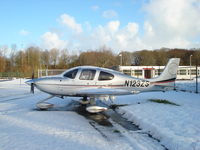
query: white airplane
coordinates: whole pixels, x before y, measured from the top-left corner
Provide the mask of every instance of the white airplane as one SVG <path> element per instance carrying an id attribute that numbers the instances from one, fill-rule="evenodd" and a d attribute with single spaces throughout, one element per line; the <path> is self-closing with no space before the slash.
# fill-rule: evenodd
<path id="1" fill-rule="evenodd" d="M 66 71 L 59 75 L 39 78 L 30 80 L 25 83 L 31 85 L 32 92 L 34 92 L 34 86 L 38 89 L 51 95 L 49 98 L 42 100 L 37 103 L 37 107 L 40 109 L 47 109 L 53 107 L 53 104 L 45 102 L 49 99 L 55 96 L 62 98 L 65 96 L 76 97 L 82 97 L 83 98 L 79 101 L 83 104 L 87 104 L 86 111 L 93 113 L 104 111 L 108 109 L 107 107 L 103 107 L 95 105 L 95 100 L 105 100 L 105 101 L 109 100 L 114 101 L 116 96 L 124 95 L 137 94 L 143 92 L 172 90 L 174 87 L 174 83 L 176 79 L 177 73 L 178 68 L 180 60 L 179 58 L 171 58 L 165 68 L 161 75 L 155 78 L 149 79 L 141 79 L 132 77 L 116 71 L 104 68 L 89 66 L 81 66 L 70 69 Z"/>

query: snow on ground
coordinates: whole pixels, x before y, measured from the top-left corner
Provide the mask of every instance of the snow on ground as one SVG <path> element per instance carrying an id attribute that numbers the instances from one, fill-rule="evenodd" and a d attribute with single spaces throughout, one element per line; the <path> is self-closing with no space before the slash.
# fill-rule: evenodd
<path id="1" fill-rule="evenodd" d="M 75 112 L 71 111 L 62 110 L 54 111 L 36 111 L 35 105 L 38 101 L 47 97 L 49 95 L 36 90 L 36 94 L 30 94 L 30 90 L 29 86 L 25 85 L 23 80 L 21 83 L 19 80 L 0 82 L 0 150 L 21 150 L 25 149 L 32 150 L 42 150 L 46 149 L 51 150 L 59 150 L 68 149 L 72 150 L 85 149 L 97 149 L 130 150 L 134 149 L 143 150 L 147 149 L 154 150 L 163 150 L 164 148 L 157 142 L 144 136 L 140 136 L 139 134 L 126 131 L 126 130 L 121 127 L 114 125 L 114 127 L 99 127 L 96 123 L 89 120 Z M 63 100 L 59 98 L 55 98 L 49 101 L 54 103 L 58 106 L 64 105 L 65 106 L 69 104 L 70 102 L 69 98 Z M 115 132 L 113 131 L 120 131 L 121 133 Z"/>
<path id="2" fill-rule="evenodd" d="M 84 117 L 72 111 L 39 111 L 35 110 L 35 104 L 42 99 L 48 97 L 48 95 L 39 91 L 34 94 L 30 94 L 30 88 L 24 84 L 24 80 L 15 80 L 11 81 L 0 82 L 0 150 L 19 150 L 26 149 L 30 150 L 41 149 L 55 150 L 66 149 L 112 149 L 125 150 L 129 149 L 144 150 L 166 149 L 173 150 L 200 150 L 200 94 L 185 92 L 178 92 L 174 91 L 162 93 L 162 92 L 143 93 L 138 95 L 124 96 L 117 97 L 116 102 L 118 104 L 130 104 L 127 106 L 121 107 L 118 110 L 124 117 L 137 124 L 142 130 L 136 132 L 128 131 L 113 123 L 115 127 L 95 127 L 91 126 L 91 122 Z M 154 103 L 149 101 L 149 99 L 165 99 L 180 105 L 180 106 L 165 104 Z M 51 100 L 58 105 L 68 105 L 70 98 L 63 99 L 55 98 Z M 111 137 L 111 139 L 105 138 L 97 131 L 99 130 Z M 161 142 L 159 143 L 152 139 L 149 139 L 146 133 L 148 133 Z M 123 132 L 119 134 L 112 132 L 113 128 Z"/>
<path id="3" fill-rule="evenodd" d="M 117 103 L 126 103 L 131 105 L 121 107 L 118 111 L 125 117 L 132 121 L 141 127 L 145 132 L 149 132 L 152 136 L 162 141 L 161 143 L 171 150 L 200 150 L 200 116 L 199 118 L 200 110 L 200 94 L 185 92 L 181 92 L 171 91 L 163 93 L 161 92 L 146 93 L 130 96 L 122 97 L 118 98 Z M 155 103 L 148 101 L 151 99 L 161 99 L 176 103 L 181 106 L 170 105 L 166 104 Z M 184 88 L 186 84 L 184 81 Z M 181 84 L 179 81 L 179 87 Z"/>
<path id="4" fill-rule="evenodd" d="M 191 92 L 196 92 L 196 79 L 195 78 L 192 80 L 180 80 L 176 81 L 176 85 L 175 83 L 176 86 L 176 89 L 179 90 Z M 199 93 L 200 91 L 200 78 L 197 79 L 198 83 L 198 87 L 197 85 L 198 88 Z"/>
<path id="5" fill-rule="evenodd" d="M 35 103 L 42 98 L 49 97 L 47 95 L 37 91 L 35 95 L 29 94 L 29 87 L 24 84 L 19 85 L 18 81 L 8 81 L 0 84 L 1 89 L 0 98 L 0 149 L 5 150 L 14 150 L 31 149 L 36 150 L 40 149 L 42 150 L 46 149 L 50 150 L 77 149 L 130 149 L 129 145 L 119 143 L 114 145 L 110 143 L 102 137 L 98 132 L 93 129 L 83 117 L 73 112 L 67 111 L 35 111 Z"/>

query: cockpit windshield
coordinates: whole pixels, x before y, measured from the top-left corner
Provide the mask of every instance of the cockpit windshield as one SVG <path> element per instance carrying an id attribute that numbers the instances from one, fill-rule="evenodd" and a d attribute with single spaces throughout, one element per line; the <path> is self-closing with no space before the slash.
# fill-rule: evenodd
<path id="1" fill-rule="evenodd" d="M 75 79 L 76 75 L 78 71 L 78 69 L 73 69 L 75 70 L 72 70 L 68 72 L 65 73 L 64 76 L 65 77 L 72 79 Z"/>

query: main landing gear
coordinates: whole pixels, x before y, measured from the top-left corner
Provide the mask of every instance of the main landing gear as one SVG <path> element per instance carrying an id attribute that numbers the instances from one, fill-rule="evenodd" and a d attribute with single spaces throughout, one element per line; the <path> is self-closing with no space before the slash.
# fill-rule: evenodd
<path id="1" fill-rule="evenodd" d="M 102 112 L 108 110 L 108 108 L 107 107 L 97 106 L 95 100 L 95 98 L 91 97 L 90 97 L 88 101 L 87 97 L 82 97 L 84 98 L 79 101 L 82 105 L 90 105 L 86 107 L 86 111 L 90 112 L 91 113 L 97 113 Z"/>
<path id="2" fill-rule="evenodd" d="M 95 98 L 91 97 L 89 99 L 86 97 L 82 97 L 84 98 L 80 100 L 79 103 L 83 105 L 86 105 L 86 111 L 90 112 L 91 113 L 97 113 L 102 112 L 108 110 L 108 108 L 107 107 L 97 106 L 95 100 Z M 54 107 L 54 104 L 53 104 L 46 102 L 48 100 L 56 96 L 52 95 L 38 102 L 36 105 L 39 110 L 46 110 Z"/>

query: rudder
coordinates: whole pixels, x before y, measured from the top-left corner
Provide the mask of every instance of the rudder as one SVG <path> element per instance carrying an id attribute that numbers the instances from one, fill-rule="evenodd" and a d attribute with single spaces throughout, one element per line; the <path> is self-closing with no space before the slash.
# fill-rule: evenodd
<path id="1" fill-rule="evenodd" d="M 159 83 L 157 84 L 162 84 L 162 83 L 166 85 L 168 83 L 174 82 L 176 80 L 178 67 L 179 67 L 180 59 L 181 58 L 171 58 L 168 62 L 166 66 L 160 76 L 157 77 L 152 79 L 149 79 L 150 82 Z"/>

